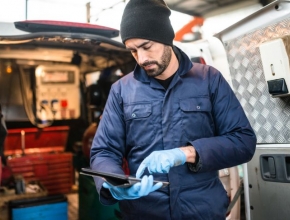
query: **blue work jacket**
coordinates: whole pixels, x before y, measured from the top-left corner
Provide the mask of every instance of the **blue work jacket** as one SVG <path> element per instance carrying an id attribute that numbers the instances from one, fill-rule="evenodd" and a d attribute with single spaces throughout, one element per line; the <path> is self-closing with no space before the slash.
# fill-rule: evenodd
<path id="1" fill-rule="evenodd" d="M 193 145 L 199 155 L 201 168 L 197 173 L 190 170 L 187 164 L 171 168 L 169 174 L 154 174 L 154 179 L 171 182 L 169 186 L 160 189 L 136 200 L 124 200 L 119 202 L 120 209 L 125 219 L 135 220 L 140 219 L 170 219 L 183 220 L 187 219 L 202 220 L 224 220 L 229 202 L 227 194 L 218 176 L 218 170 L 235 166 L 249 161 L 255 152 L 256 144 L 256 137 L 240 104 L 227 82 L 219 71 L 210 66 L 191 62 L 181 50 L 177 49 L 179 54 L 179 68 L 166 91 L 154 78 L 148 76 L 144 70 L 137 65 L 134 71 L 123 77 L 112 85 L 110 93 L 98 128 L 91 149 L 91 169 L 123 174 L 122 165 L 123 156 L 127 159 L 131 175 L 135 176 L 137 170 L 142 160 L 152 152 L 158 150 L 166 150 L 188 145 Z M 100 196 L 100 201 L 107 205 L 118 202 L 112 197 L 106 196 L 105 190 L 102 186 L 103 180 L 95 177 L 96 186 Z M 149 174 L 146 168 L 145 174 Z"/>

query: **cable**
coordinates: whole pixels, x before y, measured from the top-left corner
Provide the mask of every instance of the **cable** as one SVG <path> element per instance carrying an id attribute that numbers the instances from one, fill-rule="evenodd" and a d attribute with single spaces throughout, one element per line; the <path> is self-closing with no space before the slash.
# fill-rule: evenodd
<path id="1" fill-rule="evenodd" d="M 38 124 L 37 119 L 32 109 L 32 105 L 29 101 L 28 95 L 27 95 L 29 91 L 28 92 L 28 87 L 25 79 L 23 67 L 19 66 L 20 74 L 20 85 L 23 102 L 26 113 L 30 122 L 35 126 L 39 128 L 43 128 L 51 126 L 54 120 L 48 120 L 47 122 L 43 123 L 39 123 Z M 40 107 L 44 108 L 47 113 L 52 112 L 51 109 L 46 108 L 43 106 Z M 32 98 L 31 99 L 32 101 Z M 53 113 L 52 114 L 53 116 Z"/>

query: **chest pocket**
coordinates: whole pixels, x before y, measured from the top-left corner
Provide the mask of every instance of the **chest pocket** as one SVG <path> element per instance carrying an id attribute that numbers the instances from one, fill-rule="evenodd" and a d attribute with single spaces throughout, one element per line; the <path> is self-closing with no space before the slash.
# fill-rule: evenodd
<path id="1" fill-rule="evenodd" d="M 182 128 L 185 135 L 190 140 L 194 140 L 203 137 L 208 137 L 213 136 L 214 132 L 214 125 L 212 115 L 211 113 L 212 107 L 210 99 L 207 97 L 194 97 L 196 98 L 192 98 L 180 100 L 179 104 L 181 112 Z"/>
<path id="2" fill-rule="evenodd" d="M 127 134 L 127 144 L 131 145 L 132 146 L 141 145 L 146 145 L 151 143 L 155 137 L 155 133 L 154 124 L 152 118 L 152 104 L 150 103 L 147 103 L 143 104 L 137 104 L 125 105 L 124 108 L 125 117 Z"/>

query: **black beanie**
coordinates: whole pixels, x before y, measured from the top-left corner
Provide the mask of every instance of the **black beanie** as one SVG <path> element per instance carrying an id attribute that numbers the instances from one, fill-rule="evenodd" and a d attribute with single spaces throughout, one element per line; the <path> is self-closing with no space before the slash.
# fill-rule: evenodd
<path id="1" fill-rule="evenodd" d="M 170 9 L 167 7 L 166 3 L 162 0 L 130 0 L 127 4 L 124 10 L 121 22 L 120 29 L 121 38 L 123 43 L 127 40 L 131 38 L 139 38 L 146 39 L 162 43 L 168 45 L 173 45 L 173 40 L 175 35 L 169 17 L 171 13 Z"/>

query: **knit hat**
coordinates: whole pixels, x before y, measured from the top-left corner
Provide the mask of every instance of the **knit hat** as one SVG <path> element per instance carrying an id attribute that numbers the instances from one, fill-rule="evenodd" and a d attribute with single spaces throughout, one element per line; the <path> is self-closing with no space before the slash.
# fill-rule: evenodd
<path id="1" fill-rule="evenodd" d="M 168 45 L 173 45 L 173 40 L 175 35 L 169 17 L 171 13 L 170 9 L 167 7 L 166 3 L 162 0 L 130 0 L 127 4 L 124 10 L 121 22 L 120 29 L 120 33 L 123 44 L 127 40 L 131 38 L 139 38 L 146 39 L 154 41 Z"/>

